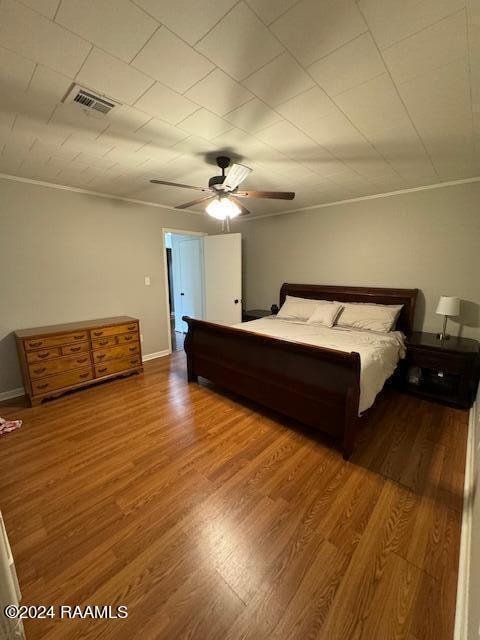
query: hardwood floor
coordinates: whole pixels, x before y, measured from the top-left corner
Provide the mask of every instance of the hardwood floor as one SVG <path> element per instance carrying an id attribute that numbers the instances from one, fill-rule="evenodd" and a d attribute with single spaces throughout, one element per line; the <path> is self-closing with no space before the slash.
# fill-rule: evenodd
<path id="1" fill-rule="evenodd" d="M 186 385 L 183 353 L 146 363 L 145 374 L 83 390 L 32 409 L 22 407 L 17 399 L 1 406 L 0 414 L 24 419 L 23 428 L 0 439 L 0 503 L 14 553 L 25 604 L 128 605 L 129 617 L 124 620 L 40 620 L 25 623 L 28 639 L 116 639 L 275 640 L 319 638 L 323 640 L 452 640 L 468 412 L 448 408 L 386 390 L 368 416 L 354 458 L 347 464 L 326 439 L 281 417 L 220 393 L 212 385 Z"/>
<path id="2" fill-rule="evenodd" d="M 183 351 L 184 347 L 185 334 L 181 332 L 173 331 L 172 336 L 172 351 L 174 352 Z"/>
<path id="3" fill-rule="evenodd" d="M 170 313 L 170 322 L 171 342 L 172 352 L 183 351 L 184 345 L 185 334 L 179 331 L 175 331 L 175 317 L 174 313 Z"/>

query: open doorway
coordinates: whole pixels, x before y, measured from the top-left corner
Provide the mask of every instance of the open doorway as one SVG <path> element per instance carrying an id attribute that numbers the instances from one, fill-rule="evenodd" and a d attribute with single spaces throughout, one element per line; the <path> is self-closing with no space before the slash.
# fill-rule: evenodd
<path id="1" fill-rule="evenodd" d="M 183 350 L 184 337 L 187 330 L 187 324 L 181 319 L 185 315 L 200 319 L 204 319 L 204 287 L 203 264 L 203 234 L 173 230 L 164 230 L 164 239 L 166 270 L 168 285 L 169 322 L 171 352 Z"/>

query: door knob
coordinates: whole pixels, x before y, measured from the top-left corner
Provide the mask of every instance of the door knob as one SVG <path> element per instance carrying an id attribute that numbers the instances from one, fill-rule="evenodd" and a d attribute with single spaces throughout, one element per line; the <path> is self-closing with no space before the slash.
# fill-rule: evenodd
<path id="1" fill-rule="evenodd" d="M 235 299 L 234 302 L 236 304 L 240 303 L 239 302 L 239 299 Z"/>
<path id="2" fill-rule="evenodd" d="M 184 292 L 181 292 L 180 295 L 183 296 L 185 295 Z"/>

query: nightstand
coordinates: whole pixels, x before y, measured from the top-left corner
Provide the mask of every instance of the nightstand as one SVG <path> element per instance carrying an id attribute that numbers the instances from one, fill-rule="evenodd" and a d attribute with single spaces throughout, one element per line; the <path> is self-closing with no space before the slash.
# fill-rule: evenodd
<path id="1" fill-rule="evenodd" d="M 407 354 L 406 359 L 400 363 L 400 386 L 402 390 L 420 396 L 462 408 L 469 408 L 474 400 L 478 384 L 480 368 L 479 342 L 473 339 L 455 337 L 442 341 L 438 340 L 435 334 L 419 332 L 414 332 L 406 339 Z"/>
<path id="2" fill-rule="evenodd" d="M 259 319 L 264 317 L 272 315 L 272 313 L 270 310 L 258 309 L 251 310 L 242 310 L 242 322 L 247 322 L 253 320 Z"/>

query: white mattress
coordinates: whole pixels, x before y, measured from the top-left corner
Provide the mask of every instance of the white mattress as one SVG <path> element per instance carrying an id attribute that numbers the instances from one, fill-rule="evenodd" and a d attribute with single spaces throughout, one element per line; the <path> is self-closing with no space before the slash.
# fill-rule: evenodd
<path id="1" fill-rule="evenodd" d="M 377 395 L 383 387 L 386 380 L 392 375 L 400 358 L 404 358 L 405 352 L 403 334 L 395 331 L 386 334 L 363 330 L 349 329 L 336 327 L 330 328 L 309 325 L 304 322 L 288 321 L 271 316 L 252 321 L 234 325 L 237 328 L 286 340 L 334 349 L 345 352 L 356 352 L 360 354 L 361 368 L 359 415 L 367 409 L 372 406 Z"/>

